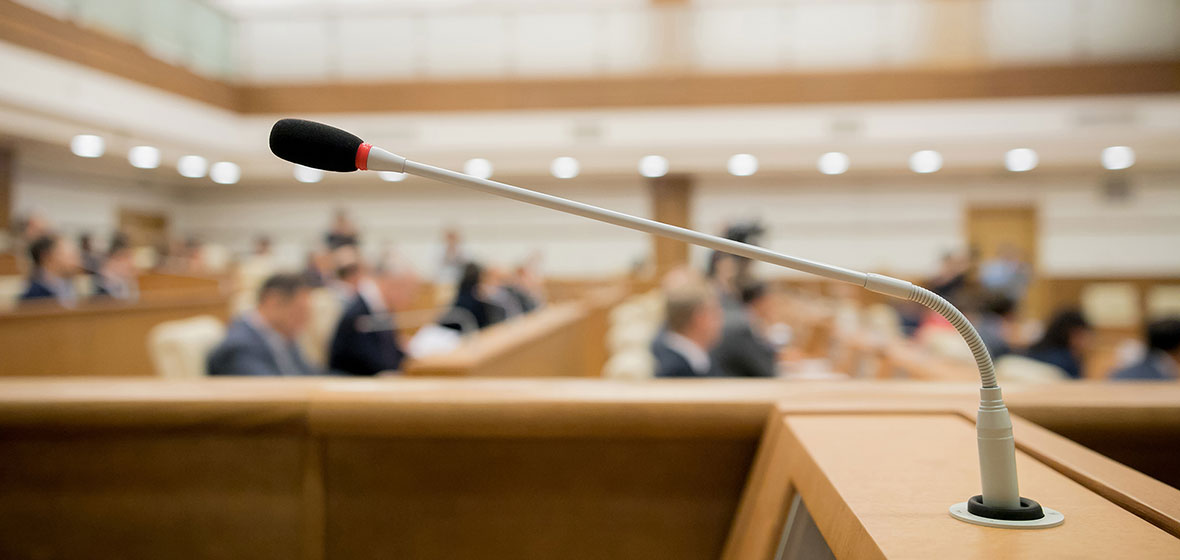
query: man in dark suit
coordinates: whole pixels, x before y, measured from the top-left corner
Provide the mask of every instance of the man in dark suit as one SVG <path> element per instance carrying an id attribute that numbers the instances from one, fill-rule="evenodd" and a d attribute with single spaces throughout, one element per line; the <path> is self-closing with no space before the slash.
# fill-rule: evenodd
<path id="1" fill-rule="evenodd" d="M 715 377 L 721 374 L 708 352 L 716 342 L 721 332 L 722 320 L 722 309 L 716 294 L 704 282 L 694 278 L 684 280 L 675 285 L 665 287 L 665 327 L 651 343 L 651 351 L 656 362 L 655 377 Z"/>
<path id="2" fill-rule="evenodd" d="M 710 354 L 723 375 L 734 377 L 775 377 L 778 350 L 763 336 L 763 331 L 770 321 L 772 302 L 765 285 L 761 283 L 750 283 L 739 288 L 742 307 L 741 313 L 727 317 L 720 341 Z"/>
<path id="3" fill-rule="evenodd" d="M 1121 380 L 1180 380 L 1180 319 L 1170 318 L 1152 322 L 1147 329 L 1148 352 L 1143 361 L 1112 374 L 1112 379 Z"/>
<path id="4" fill-rule="evenodd" d="M 55 234 L 47 234 L 37 238 L 30 243 L 29 251 L 34 267 L 26 289 L 19 298 L 21 302 L 36 301 L 55 301 L 62 306 L 71 307 L 76 303 L 77 299 L 73 285 L 73 278 L 80 269 L 80 259 L 75 248 Z"/>
<path id="5" fill-rule="evenodd" d="M 321 372 L 307 363 L 298 347 L 296 340 L 307 324 L 310 316 L 310 289 L 300 274 L 276 274 L 265 281 L 260 290 L 256 309 L 240 316 L 229 326 L 226 337 L 207 357 L 207 371 L 209 375 L 274 376 L 291 376 L 314 375 Z"/>
<path id="6" fill-rule="evenodd" d="M 406 355 L 398 338 L 393 310 L 406 307 L 413 301 L 418 287 L 417 276 L 408 269 L 378 271 L 373 278 L 363 278 L 358 285 L 357 294 L 346 308 L 340 319 L 333 337 L 329 354 L 329 368 L 336 372 L 364 376 L 372 376 L 381 372 L 396 371 L 401 367 Z"/>

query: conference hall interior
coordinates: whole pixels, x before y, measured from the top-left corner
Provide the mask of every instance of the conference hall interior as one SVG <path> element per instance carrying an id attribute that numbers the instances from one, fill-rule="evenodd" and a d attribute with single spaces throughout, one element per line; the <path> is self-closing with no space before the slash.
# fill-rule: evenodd
<path id="1" fill-rule="evenodd" d="M 717 558 L 1180 558 L 1180 0 L 0 0 L 0 559 Z"/>

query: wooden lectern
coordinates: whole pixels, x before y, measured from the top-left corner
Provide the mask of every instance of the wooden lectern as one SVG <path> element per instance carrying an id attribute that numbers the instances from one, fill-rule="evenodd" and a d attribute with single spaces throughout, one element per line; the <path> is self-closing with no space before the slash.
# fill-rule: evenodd
<path id="1" fill-rule="evenodd" d="M 1041 559 L 1062 558 L 1180 558 L 1180 540 L 1103 496 L 1119 492 L 1114 479 L 1102 482 L 1087 479 L 1091 489 L 1028 453 L 1039 443 L 1022 438 L 1017 460 L 1022 486 L 1066 515 L 1065 524 L 1051 529 L 1003 529 L 982 527 L 957 521 L 948 514 L 948 507 L 975 491 L 979 484 L 972 411 L 926 406 L 902 406 L 878 409 L 826 410 L 779 405 L 771 415 L 724 553 L 724 559 L 875 558 Z"/>

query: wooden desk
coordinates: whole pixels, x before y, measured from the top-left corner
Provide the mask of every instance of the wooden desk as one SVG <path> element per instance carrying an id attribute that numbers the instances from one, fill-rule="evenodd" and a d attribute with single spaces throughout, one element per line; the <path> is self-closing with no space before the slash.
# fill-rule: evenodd
<path id="1" fill-rule="evenodd" d="M 968 383 L 854 382 L 793 383 L 776 380 L 671 380 L 620 382 L 597 379 L 240 379 L 186 381 L 119 379 L 0 379 L 0 557 L 239 558 L 581 558 L 717 559 L 731 529 L 748 476 L 774 403 L 815 414 L 957 410 L 973 407 L 978 388 Z M 1088 489 L 1100 483 L 1121 506 L 1180 537 L 1180 492 L 1102 457 L 1044 429 L 1017 424 L 1016 436 L 1022 451 Z M 1128 431 L 1169 422 L 1180 406 L 1180 386 L 1072 384 L 1005 388 L 1015 414 L 1045 412 L 1061 419 L 1089 417 L 1097 410 Z M 1025 493 L 1072 515 L 1057 497 L 1029 488 Z M 975 455 L 968 453 L 961 464 L 973 469 Z M 837 448 L 848 439 L 841 434 L 830 443 Z"/>
<path id="2" fill-rule="evenodd" d="M 537 311 L 484 329 L 467 337 L 455 351 L 411 361 L 404 372 L 412 376 L 519 377 L 567 376 L 584 377 L 598 377 L 607 358 L 605 344 L 609 309 L 624 297 L 625 291 L 612 288 L 585 293 L 581 300 L 549 305 Z"/>
<path id="3" fill-rule="evenodd" d="M 946 508 L 978 492 L 979 479 L 974 425 L 968 416 L 952 411 L 941 412 L 925 407 L 852 414 L 796 412 L 785 406 L 773 418 L 727 547 L 725 558 L 773 558 L 786 519 L 787 505 L 797 492 L 836 558 L 1110 558 L 1132 556 L 1136 558 L 1180 558 L 1180 540 L 1021 451 L 1016 454 L 1023 494 L 1066 514 L 1063 526 L 1042 530 L 1005 530 L 975 526 L 951 518 Z"/>
<path id="4" fill-rule="evenodd" d="M 53 304 L 29 304 L 0 316 L 0 376 L 149 376 L 154 374 L 147 347 L 147 336 L 152 327 L 162 322 L 208 314 L 227 321 L 229 310 L 228 299 L 220 296 L 178 300 L 147 301 L 129 304 L 116 301 L 99 301 L 87 303 L 75 309 L 65 309 Z"/>

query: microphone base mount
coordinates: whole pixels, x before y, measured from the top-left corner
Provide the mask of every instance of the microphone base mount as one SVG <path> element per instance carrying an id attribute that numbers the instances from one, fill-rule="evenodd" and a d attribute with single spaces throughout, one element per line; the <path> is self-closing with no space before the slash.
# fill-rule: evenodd
<path id="1" fill-rule="evenodd" d="M 982 496 L 977 495 L 967 501 L 952 505 L 949 509 L 951 516 L 961 521 L 988 527 L 1018 529 L 1038 529 L 1055 527 L 1064 523 L 1064 515 L 1057 511 L 1040 506 L 1037 502 L 1027 498 L 1020 498 L 1020 506 L 1016 508 L 994 508 L 983 505 Z"/>

